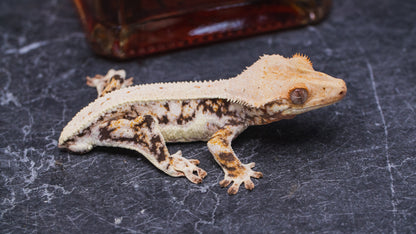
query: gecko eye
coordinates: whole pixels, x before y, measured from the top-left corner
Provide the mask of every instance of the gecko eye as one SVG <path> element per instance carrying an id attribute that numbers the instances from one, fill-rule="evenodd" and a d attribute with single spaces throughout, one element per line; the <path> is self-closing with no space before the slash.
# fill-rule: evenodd
<path id="1" fill-rule="evenodd" d="M 290 98 L 292 102 L 292 103 L 297 105 L 305 103 L 308 97 L 308 91 L 306 89 L 302 88 L 294 88 L 290 93 Z"/>

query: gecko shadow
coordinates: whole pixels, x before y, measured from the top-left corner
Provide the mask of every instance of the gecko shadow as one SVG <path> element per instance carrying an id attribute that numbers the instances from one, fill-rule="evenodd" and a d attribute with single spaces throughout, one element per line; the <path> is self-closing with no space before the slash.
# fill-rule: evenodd
<path id="1" fill-rule="evenodd" d="M 283 120 L 266 125 L 250 127 L 246 130 L 234 141 L 236 146 L 247 144 L 252 139 L 259 139 L 263 144 L 272 145 L 278 145 L 284 147 L 289 147 L 294 146 L 299 147 L 304 144 L 312 144 L 316 142 L 327 142 L 327 144 L 331 144 L 338 131 L 335 125 L 324 120 L 307 120 L 298 118 L 300 119 Z"/>

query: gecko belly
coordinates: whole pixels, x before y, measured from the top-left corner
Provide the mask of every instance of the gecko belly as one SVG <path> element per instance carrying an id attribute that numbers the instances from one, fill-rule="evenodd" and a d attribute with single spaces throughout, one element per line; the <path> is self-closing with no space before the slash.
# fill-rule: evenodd
<path id="1" fill-rule="evenodd" d="M 214 120 L 212 118 L 208 118 L 201 116 L 197 116 L 191 121 L 184 125 L 169 124 L 165 125 L 160 125 L 160 130 L 166 142 L 180 142 L 203 141 L 208 141 L 209 139 L 215 132 L 218 128 L 215 123 L 213 124 Z"/>
<path id="2" fill-rule="evenodd" d="M 144 109 L 137 108 L 138 112 L 142 114 L 149 114 L 154 116 L 158 121 L 160 130 L 166 142 L 179 142 L 202 141 L 208 141 L 212 135 L 227 123 L 231 119 L 239 118 L 238 115 L 242 112 L 242 108 L 240 105 L 228 102 L 225 100 L 219 99 L 215 100 L 211 99 L 203 99 L 199 100 L 180 100 L 148 103 Z"/>

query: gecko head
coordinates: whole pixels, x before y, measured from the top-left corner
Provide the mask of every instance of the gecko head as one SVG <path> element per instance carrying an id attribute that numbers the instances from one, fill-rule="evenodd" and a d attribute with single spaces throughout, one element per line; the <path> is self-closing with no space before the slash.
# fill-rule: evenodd
<path id="1" fill-rule="evenodd" d="M 345 82 L 341 79 L 335 78 L 323 73 L 314 70 L 310 61 L 306 56 L 296 54 L 291 58 L 287 58 L 277 55 L 264 56 L 266 60 L 263 66 L 263 76 L 261 77 L 262 83 L 269 84 L 264 89 L 263 96 L 267 96 L 267 100 L 275 100 L 282 104 L 278 107 L 276 107 L 276 111 L 279 111 L 283 117 L 289 118 L 299 114 L 333 104 L 341 100 L 346 94 L 347 90 Z"/>

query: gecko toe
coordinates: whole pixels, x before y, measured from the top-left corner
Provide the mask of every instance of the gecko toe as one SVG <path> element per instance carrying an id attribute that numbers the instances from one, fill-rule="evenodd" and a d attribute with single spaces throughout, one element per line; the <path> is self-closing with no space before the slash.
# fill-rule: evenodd
<path id="1" fill-rule="evenodd" d="M 230 195 L 234 195 L 238 192 L 240 185 L 240 183 L 238 183 L 234 182 L 232 186 L 228 189 L 227 193 Z"/>
<path id="2" fill-rule="evenodd" d="M 251 176 L 255 178 L 262 178 L 263 177 L 263 173 L 255 171 L 254 170 Z"/>
<path id="3" fill-rule="evenodd" d="M 124 84 L 126 85 L 124 86 L 131 86 L 133 83 L 133 79 L 135 78 L 131 77 L 127 79 L 126 79 Z"/>
<path id="4" fill-rule="evenodd" d="M 224 179 L 218 183 L 221 185 L 219 186 L 223 187 L 227 187 L 231 182 L 230 180 Z"/>
<path id="5" fill-rule="evenodd" d="M 244 181 L 245 188 L 248 190 L 253 190 L 255 186 L 254 187 L 254 183 L 250 180 L 252 179 L 248 179 Z"/>
<path id="6" fill-rule="evenodd" d="M 195 165 L 199 165 L 200 161 L 196 159 L 189 159 L 189 162 Z"/>
<path id="7" fill-rule="evenodd" d="M 206 177 L 207 173 L 206 171 L 200 168 L 197 169 L 198 176 L 202 178 L 202 179 Z"/>
<path id="8" fill-rule="evenodd" d="M 196 184 L 202 183 L 202 178 L 193 174 L 192 172 L 188 172 L 186 173 L 185 174 L 186 178 L 192 182 Z"/>
<path id="9" fill-rule="evenodd" d="M 174 154 L 173 153 L 172 157 L 182 157 L 182 152 L 183 151 L 179 150 Z"/>
<path id="10" fill-rule="evenodd" d="M 93 78 L 92 78 L 88 76 L 86 78 L 86 84 L 91 87 L 95 87 L 95 85 L 93 83 Z"/>

